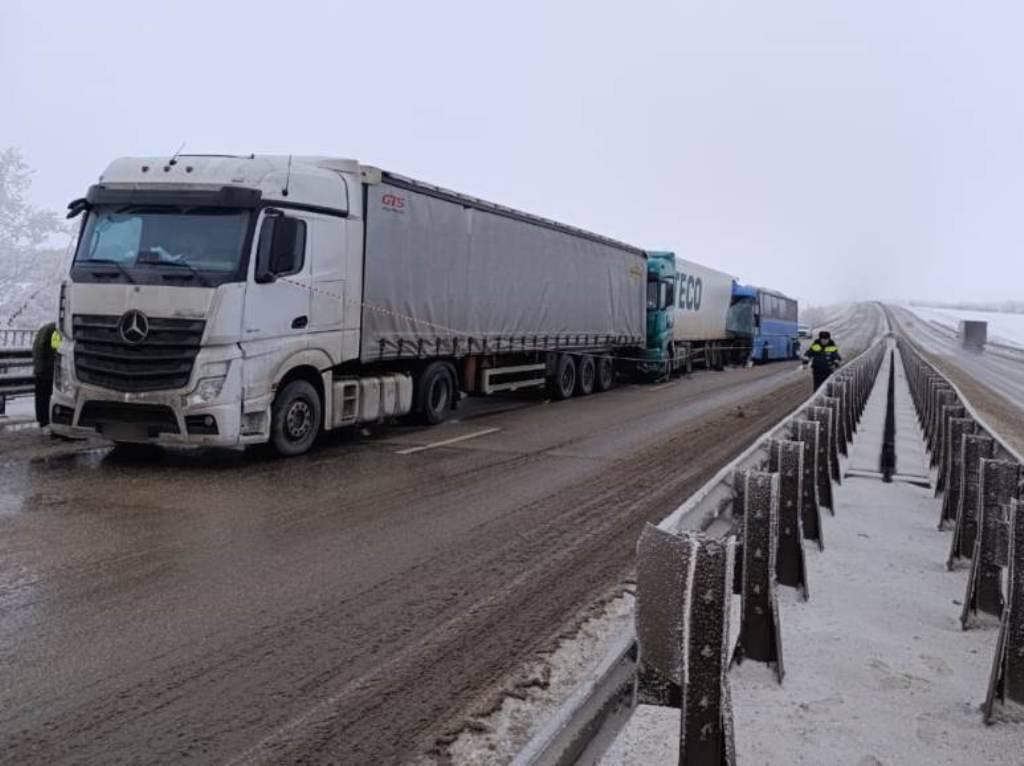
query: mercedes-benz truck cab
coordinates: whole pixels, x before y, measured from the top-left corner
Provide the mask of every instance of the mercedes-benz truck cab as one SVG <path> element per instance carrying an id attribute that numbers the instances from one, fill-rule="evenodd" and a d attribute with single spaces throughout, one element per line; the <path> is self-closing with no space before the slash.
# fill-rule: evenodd
<path id="1" fill-rule="evenodd" d="M 320 431 L 415 413 L 430 425 L 442 421 L 463 392 L 476 395 L 547 385 L 558 399 L 607 389 L 614 384 L 614 360 L 644 347 L 644 251 L 601 236 L 347 160 L 317 157 L 180 155 L 173 158 L 123 158 L 112 163 L 85 197 L 70 204 L 70 216 L 81 216 L 80 235 L 69 273 L 60 290 L 58 351 L 51 414 L 52 431 L 73 437 L 98 433 L 116 442 L 152 442 L 231 447 L 268 441 L 283 455 L 305 453 Z M 568 294 L 559 287 L 567 282 L 579 289 Z M 609 298 L 593 302 L 595 291 Z"/>
<path id="2" fill-rule="evenodd" d="M 71 213 L 84 215 L 70 274 L 60 290 L 59 325 L 62 339 L 55 375 L 51 420 L 54 432 L 71 436 L 99 432 L 110 440 L 231 446 L 269 441 L 285 455 L 305 451 L 323 422 L 335 422 L 334 405 L 345 406 L 332 393 L 332 368 L 357 356 L 361 281 L 361 227 L 352 224 L 361 214 L 361 170 L 357 162 L 314 158 L 181 156 L 174 158 L 128 158 L 114 161 L 84 198 L 71 203 Z M 390 410 L 408 409 L 412 382 L 389 380 Z"/>

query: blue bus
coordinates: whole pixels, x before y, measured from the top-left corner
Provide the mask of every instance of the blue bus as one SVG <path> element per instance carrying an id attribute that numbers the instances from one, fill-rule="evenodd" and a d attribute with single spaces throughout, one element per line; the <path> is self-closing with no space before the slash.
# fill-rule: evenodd
<path id="1" fill-rule="evenodd" d="M 733 337 L 747 339 L 750 344 L 750 360 L 756 362 L 775 360 L 798 359 L 800 351 L 798 324 L 798 304 L 796 300 L 776 291 L 744 285 L 734 281 L 732 301 L 728 318 L 728 329 Z"/>

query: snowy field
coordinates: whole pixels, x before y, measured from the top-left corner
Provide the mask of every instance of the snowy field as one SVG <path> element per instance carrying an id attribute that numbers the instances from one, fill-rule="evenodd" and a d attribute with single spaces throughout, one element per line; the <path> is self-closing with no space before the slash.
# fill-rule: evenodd
<path id="1" fill-rule="evenodd" d="M 904 305 L 903 307 L 909 310 L 923 320 L 937 323 L 957 331 L 960 320 L 972 320 L 988 322 L 988 340 L 1024 348 L 1024 314 L 973 311 L 941 308 L 930 308 L 918 306 Z"/>

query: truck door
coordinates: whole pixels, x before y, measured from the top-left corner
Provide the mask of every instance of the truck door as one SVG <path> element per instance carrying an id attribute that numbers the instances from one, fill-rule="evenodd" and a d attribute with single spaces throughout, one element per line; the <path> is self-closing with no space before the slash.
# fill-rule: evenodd
<path id="1" fill-rule="evenodd" d="M 246 294 L 243 324 L 243 343 L 291 338 L 299 339 L 307 333 L 310 323 L 311 303 L 312 259 L 310 255 L 312 235 L 312 225 L 302 214 L 268 208 L 262 212 L 254 243 Z"/>

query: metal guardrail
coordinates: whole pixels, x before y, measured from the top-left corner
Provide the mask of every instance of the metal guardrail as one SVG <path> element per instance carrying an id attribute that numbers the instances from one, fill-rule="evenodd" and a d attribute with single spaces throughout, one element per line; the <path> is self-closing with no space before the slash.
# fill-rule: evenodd
<path id="1" fill-rule="evenodd" d="M 4 415 L 6 410 L 6 400 L 34 393 L 34 384 L 32 352 L 31 348 L 14 348 L 0 347 L 0 416 Z"/>
<path id="2" fill-rule="evenodd" d="M 960 616 L 961 626 L 967 630 L 980 610 L 1001 620 L 983 710 L 984 721 L 991 724 L 997 716 L 996 700 L 1024 704 L 1024 502 L 1024 458 L 981 418 L 957 386 L 942 374 L 909 338 L 900 336 L 898 343 L 918 416 L 926 438 L 933 466 L 938 468 L 936 494 L 944 495 L 937 526 L 953 531 L 947 566 L 952 571 L 960 562 L 968 565 L 968 578 Z"/>
<path id="3" fill-rule="evenodd" d="M 595 762 L 615 738 L 638 704 L 645 702 L 683 708 L 698 665 L 702 694 L 683 716 L 680 739 L 680 759 L 686 752 L 698 762 L 730 763 L 733 755 L 731 709 L 724 668 L 728 613 L 719 602 L 723 593 L 757 593 L 770 600 L 770 588 L 762 593 L 759 580 L 775 570 L 780 507 L 797 520 L 798 538 L 778 545 L 785 568 L 800 567 L 803 540 L 802 517 L 827 506 L 833 513 L 832 482 L 840 479 L 837 471 L 839 454 L 846 451 L 880 367 L 886 345 L 883 337 L 838 371 L 818 391 L 720 471 L 656 527 L 648 527 L 637 552 L 650 558 L 659 547 L 664 555 L 677 557 L 653 564 L 645 559 L 638 568 L 638 616 L 644 610 L 644 582 L 670 581 L 673 587 L 648 612 L 656 625 L 647 625 L 639 642 L 633 626 L 617 637 L 605 658 L 524 747 L 512 762 L 517 766 L 561 766 Z M 778 630 L 777 620 L 741 626 L 746 641 L 733 658 L 769 661 L 782 676 L 781 644 L 774 646 L 775 659 L 759 655 L 758 645 L 771 648 L 775 639 L 765 632 Z M 769 534 L 770 567 L 751 565 L 763 552 L 742 540 L 755 532 Z M 762 527 L 743 521 L 763 516 L 771 520 Z M 721 670 L 721 686 L 715 690 L 714 678 Z M 744 546 L 747 558 L 732 550 Z M 645 579 L 643 569 L 656 574 Z M 819 525 L 817 543 L 822 544 Z"/>
<path id="4" fill-rule="evenodd" d="M 0 328 L 0 349 L 18 348 L 30 348 L 37 330 L 33 329 L 26 329 L 18 328 L 14 329 L 6 328 Z"/>

